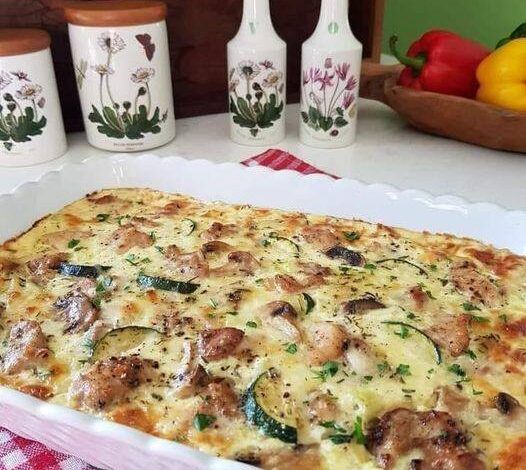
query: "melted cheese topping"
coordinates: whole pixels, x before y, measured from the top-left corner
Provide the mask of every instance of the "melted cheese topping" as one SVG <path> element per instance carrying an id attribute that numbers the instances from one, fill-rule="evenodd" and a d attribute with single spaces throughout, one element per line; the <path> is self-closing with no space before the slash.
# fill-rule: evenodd
<path id="1" fill-rule="evenodd" d="M 8 351 L 10 328 L 20 320 L 33 320 L 40 324 L 50 350 L 49 356 L 16 373 L 0 373 L 0 382 L 57 404 L 69 406 L 225 457 L 255 462 L 270 468 L 349 468 L 372 469 L 385 465 L 359 437 L 358 427 L 366 436 L 378 417 L 395 408 L 423 411 L 435 409 L 449 412 L 467 437 L 466 451 L 475 453 L 487 467 L 516 468 L 518 442 L 524 442 L 526 418 L 495 410 L 494 397 L 501 391 L 517 399 L 519 409 L 526 406 L 525 368 L 526 358 L 526 260 L 503 250 L 496 250 L 473 240 L 403 230 L 357 221 L 217 203 L 203 203 L 188 197 L 140 189 L 105 190 L 76 202 L 38 222 L 31 230 L 0 247 L 0 329 L 2 356 Z M 173 383 L 182 365 L 185 343 L 196 345 L 203 330 L 233 327 L 245 332 L 241 344 L 218 360 L 199 360 L 211 380 L 226 379 L 239 398 L 259 375 L 270 369 L 283 380 L 287 401 L 294 409 L 300 449 L 266 435 L 247 421 L 238 403 L 235 413 L 211 412 L 204 389 L 197 388 L 189 397 L 179 397 Z M 74 399 L 71 383 L 94 365 L 90 353 L 100 347 L 100 338 L 110 330 L 132 325 L 160 330 L 121 352 L 158 361 L 153 378 L 132 387 L 117 399 L 96 410 Z M 69 264 L 106 266 L 88 296 L 98 310 L 97 328 L 65 333 L 65 321 L 54 303 L 77 288 L 82 278 L 63 275 L 55 270 L 43 279 L 36 279 L 25 264 L 42 256 L 65 252 Z M 498 300 L 479 297 L 452 281 L 452 269 L 457 262 L 469 262 L 494 287 Z M 204 243 L 214 238 L 230 245 L 204 256 L 209 272 L 197 277 L 176 257 L 201 251 Z M 186 294 L 142 287 L 136 281 L 140 274 L 200 284 L 192 294 Z M 267 322 L 263 306 L 274 301 L 288 302 L 298 316 L 287 324 Z M 249 252 L 258 263 L 255 269 L 214 274 L 214 270 L 227 265 L 231 251 Z M 466 315 L 469 346 L 453 354 L 447 339 L 458 331 L 450 323 Z M 352 313 L 341 306 L 350 300 L 374 298 L 382 307 Z M 147 234 L 138 245 L 120 247 L 119 232 L 128 228 Z M 334 244 L 361 255 L 362 263 L 350 263 L 341 257 L 329 257 L 326 252 Z M 412 459 L 423 457 L 417 445 L 388 464 L 395 468 L 406 468 Z M 319 326 L 334 325 L 347 338 L 339 348 L 337 339 L 315 336 Z M 316 416 L 315 400 L 328 399 L 333 414 Z M 194 424 L 197 413 L 214 417 L 204 430 Z M 178 255 L 169 259 L 167 253 L 174 244 Z M 223 224 L 223 230 L 213 231 L 214 223 Z"/>

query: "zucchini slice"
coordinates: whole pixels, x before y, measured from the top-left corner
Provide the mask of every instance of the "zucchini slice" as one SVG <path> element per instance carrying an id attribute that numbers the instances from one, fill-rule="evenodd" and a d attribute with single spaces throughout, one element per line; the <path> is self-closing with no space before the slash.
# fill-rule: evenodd
<path id="1" fill-rule="evenodd" d="M 382 264 L 386 262 L 392 262 L 403 263 L 408 265 L 411 266 L 419 271 L 419 273 L 427 277 L 429 277 L 429 276 L 426 270 L 425 270 L 420 266 L 408 260 L 408 256 L 400 256 L 402 257 L 394 258 L 386 258 L 379 260 L 378 260 L 374 263 L 378 264 Z"/>
<path id="2" fill-rule="evenodd" d="M 162 337 L 162 333 L 153 328 L 142 326 L 131 325 L 114 329 L 109 331 L 94 344 L 89 355 L 91 361 L 93 362 L 111 357 L 117 357 L 128 351 L 136 348 L 142 344 L 152 345 Z"/>
<path id="3" fill-rule="evenodd" d="M 440 346 L 428 335 L 423 331 L 416 327 L 410 324 L 404 322 L 398 321 L 383 321 L 382 323 L 390 325 L 396 325 L 405 327 L 414 330 L 428 340 L 432 344 L 435 353 L 435 357 L 437 364 L 441 364 L 442 360 L 442 356 Z"/>
<path id="4" fill-rule="evenodd" d="M 243 410 L 248 422 L 258 427 L 261 432 L 267 436 L 279 439 L 283 442 L 297 444 L 297 434 L 296 421 L 291 402 L 283 398 L 284 388 L 282 381 L 268 370 L 260 375 L 256 379 L 250 386 L 245 393 L 243 397 Z"/>
<path id="5" fill-rule="evenodd" d="M 66 276 L 97 278 L 101 274 L 111 268 L 110 266 L 92 265 L 78 265 L 66 263 L 63 262 L 59 264 L 58 271 L 59 273 Z"/>
<path id="6" fill-rule="evenodd" d="M 285 249 L 290 252 L 296 257 L 298 257 L 300 252 L 300 246 L 296 243 L 288 238 L 280 236 L 277 232 L 271 232 L 268 236 L 267 242 L 268 241 L 272 240 L 278 243 L 282 244 Z"/>
<path id="7" fill-rule="evenodd" d="M 196 222 L 188 218 L 186 218 L 182 220 L 182 231 L 183 235 L 187 236 L 194 232 L 195 228 L 196 228 L 197 224 Z"/>
<path id="8" fill-rule="evenodd" d="M 143 274 L 139 274 L 136 281 L 141 288 L 151 288 L 168 291 L 176 292 L 182 294 L 191 294 L 201 285 L 195 283 L 179 281 L 161 277 L 151 276 Z"/>

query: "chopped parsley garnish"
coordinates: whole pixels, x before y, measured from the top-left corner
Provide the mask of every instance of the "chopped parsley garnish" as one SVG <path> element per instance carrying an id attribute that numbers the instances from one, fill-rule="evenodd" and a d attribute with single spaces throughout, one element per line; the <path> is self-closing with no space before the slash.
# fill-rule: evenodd
<path id="1" fill-rule="evenodd" d="M 156 242 L 157 238 L 155 231 L 151 231 L 149 235 L 149 236 L 152 241 L 152 242 Z"/>
<path id="2" fill-rule="evenodd" d="M 140 259 L 137 255 L 133 254 L 128 254 L 130 255 L 126 256 L 125 261 L 126 261 L 132 265 L 135 266 L 139 265 Z"/>
<path id="3" fill-rule="evenodd" d="M 475 395 L 479 395 L 483 394 L 483 391 L 475 390 L 473 387 L 472 389 L 472 394 Z"/>
<path id="4" fill-rule="evenodd" d="M 239 314 L 238 313 L 237 311 L 227 311 L 226 314 L 229 315 L 235 316 Z"/>
<path id="5" fill-rule="evenodd" d="M 374 376 L 367 375 L 369 376 L 364 376 L 363 379 L 368 382 L 372 381 L 373 377 Z"/>
<path id="6" fill-rule="evenodd" d="M 478 357 L 476 355 L 472 350 L 468 349 L 466 352 L 466 356 L 467 355 L 473 360 L 474 360 Z"/>
<path id="7" fill-rule="evenodd" d="M 500 313 L 499 318 L 502 322 L 506 324 L 508 319 L 506 314 L 501 314 Z"/>
<path id="8" fill-rule="evenodd" d="M 403 339 L 407 338 L 409 335 L 409 330 L 405 325 L 401 325 L 400 327 L 400 331 L 393 333 L 398 336 L 399 336 Z"/>
<path id="9" fill-rule="evenodd" d="M 348 443 L 350 442 L 352 438 L 352 434 L 334 434 L 327 437 L 332 443 L 337 445 L 341 444 Z"/>
<path id="10" fill-rule="evenodd" d="M 122 220 L 126 218 L 130 218 L 130 216 L 128 215 L 121 215 L 123 216 L 119 216 L 115 219 L 117 219 L 117 222 L 119 226 L 122 226 Z"/>
<path id="11" fill-rule="evenodd" d="M 411 375 L 410 368 L 410 366 L 406 364 L 399 364 L 396 369 L 395 374 L 396 374 L 400 376 L 407 376 Z"/>
<path id="12" fill-rule="evenodd" d="M 465 377 L 466 376 L 466 372 L 465 372 L 460 365 L 455 363 L 455 364 L 450 365 L 447 370 L 461 377 Z"/>
<path id="13" fill-rule="evenodd" d="M 79 246 L 80 240 L 76 239 L 72 239 L 68 242 L 67 247 L 71 249 L 76 248 L 78 244 Z"/>
<path id="14" fill-rule="evenodd" d="M 164 254 L 165 250 L 163 247 L 156 245 L 155 248 L 159 253 Z"/>
<path id="15" fill-rule="evenodd" d="M 314 308 L 315 306 L 315 302 L 313 298 L 308 294 L 306 293 L 302 293 L 302 295 L 306 305 L 305 309 L 305 313 L 306 315 L 310 313 Z"/>
<path id="16" fill-rule="evenodd" d="M 479 308 L 471 303 L 469 302 L 464 302 L 462 305 L 463 309 L 466 311 L 480 311 L 480 308 Z"/>
<path id="17" fill-rule="evenodd" d="M 471 315 L 471 318 L 475 321 L 479 323 L 488 323 L 490 320 L 487 318 L 483 316 L 475 315 Z"/>
<path id="18" fill-rule="evenodd" d="M 138 256 L 134 254 L 129 254 L 125 259 L 127 262 L 134 266 L 136 266 L 140 264 L 146 264 L 151 262 L 151 258 L 146 257 L 142 259 Z"/>
<path id="19" fill-rule="evenodd" d="M 364 445 L 366 441 L 363 431 L 362 417 L 358 416 L 355 421 L 354 425 L 353 434 L 352 434 L 355 440 L 358 444 L 360 444 Z"/>
<path id="20" fill-rule="evenodd" d="M 106 221 L 110 216 L 110 214 L 102 213 L 100 213 L 96 215 L 96 217 L 97 221 L 102 222 Z"/>
<path id="21" fill-rule="evenodd" d="M 212 308 L 216 309 L 218 305 L 217 301 L 212 298 L 211 299 L 210 297 L 209 302 Z"/>
<path id="22" fill-rule="evenodd" d="M 365 269 L 369 270 L 370 274 L 372 274 L 377 268 L 378 267 L 374 264 L 370 263 L 366 263 L 363 267 Z"/>
<path id="23" fill-rule="evenodd" d="M 402 388 L 402 391 L 407 394 L 410 394 L 415 392 L 417 390 L 413 389 L 408 389 Z"/>
<path id="24" fill-rule="evenodd" d="M 320 425 L 321 426 L 328 429 L 333 429 L 338 432 L 341 433 L 346 433 L 347 431 L 346 429 L 338 425 L 337 425 L 335 421 L 323 421 L 325 422 L 321 422 Z"/>
<path id="25" fill-rule="evenodd" d="M 296 344 L 294 343 L 290 343 L 285 350 L 287 353 L 294 354 L 296 353 L 298 349 Z"/>
<path id="26" fill-rule="evenodd" d="M 202 431 L 207 428 L 211 425 L 216 421 L 216 417 L 214 416 L 205 414 L 197 413 L 194 418 L 193 423 L 194 427 L 199 431 Z"/>
<path id="27" fill-rule="evenodd" d="M 314 373 L 316 378 L 320 379 L 323 383 L 324 382 L 326 381 L 328 377 L 333 377 L 338 372 L 339 368 L 339 363 L 335 361 L 328 361 L 323 364 L 321 371 L 315 371 Z"/>
<path id="28" fill-rule="evenodd" d="M 258 326 L 256 322 L 252 321 L 247 321 L 246 324 L 246 326 L 253 328 L 257 328 L 257 326 Z"/>
<path id="29" fill-rule="evenodd" d="M 429 298 L 433 300 L 436 300 L 436 297 L 434 297 L 430 290 L 425 290 L 425 292 L 428 297 Z"/>
<path id="30" fill-rule="evenodd" d="M 382 374 L 389 371 L 390 370 L 390 366 L 388 362 L 384 360 L 383 362 L 377 364 L 377 368 L 379 373 Z"/>
<path id="31" fill-rule="evenodd" d="M 343 232 L 344 235 L 346 239 L 350 241 L 354 241 L 360 239 L 360 235 L 359 233 L 355 231 L 350 231 L 352 232 Z"/>

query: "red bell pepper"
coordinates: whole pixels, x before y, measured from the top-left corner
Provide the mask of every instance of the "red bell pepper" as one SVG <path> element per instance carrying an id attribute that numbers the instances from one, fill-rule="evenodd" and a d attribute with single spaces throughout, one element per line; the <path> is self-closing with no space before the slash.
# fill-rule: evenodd
<path id="1" fill-rule="evenodd" d="M 392 53 L 405 67 L 399 77 L 398 84 L 407 87 L 427 91 L 470 98 L 475 98 L 478 86 L 476 75 L 476 69 L 480 63 L 490 52 L 487 48 L 476 42 L 463 38 L 452 32 L 437 30 L 433 30 L 426 33 L 411 45 L 406 55 L 400 54 L 396 47 L 397 35 L 392 36 L 390 40 L 390 46 Z"/>

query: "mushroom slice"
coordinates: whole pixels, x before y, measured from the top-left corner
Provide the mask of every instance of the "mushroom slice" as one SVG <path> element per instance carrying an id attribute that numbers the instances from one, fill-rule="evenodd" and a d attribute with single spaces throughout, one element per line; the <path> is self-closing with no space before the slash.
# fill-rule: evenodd
<path id="1" fill-rule="evenodd" d="M 96 410 L 104 409 L 107 405 L 123 400 L 128 392 L 136 388 L 143 383 L 152 379 L 154 375 L 154 369 L 158 369 L 158 362 L 141 358 L 137 355 L 129 355 L 131 356 L 113 357 L 96 362 L 87 371 L 82 373 L 73 381 L 70 391 L 70 395 L 77 404 Z"/>
<path id="2" fill-rule="evenodd" d="M 273 277 L 266 280 L 264 285 L 270 290 L 275 290 L 279 292 L 294 293 L 298 293 L 304 291 L 304 285 L 302 284 L 293 277 L 289 275 L 283 274 L 278 274 Z"/>
<path id="3" fill-rule="evenodd" d="M 41 363 L 49 354 L 46 339 L 41 329 L 40 324 L 34 321 L 20 321 L 11 328 L 9 337 L 7 343 L 7 348 L 3 360 L 3 369 L 6 374 L 13 374 Z"/>
<path id="4" fill-rule="evenodd" d="M 307 242 L 315 245 L 319 248 L 323 250 L 330 248 L 330 247 L 338 245 L 339 241 L 339 237 L 330 226 L 319 224 L 306 226 L 302 230 L 302 236 Z"/>
<path id="5" fill-rule="evenodd" d="M 237 347 L 241 342 L 244 336 L 244 332 L 239 329 L 231 327 L 223 327 L 225 328 L 212 329 L 208 329 L 201 332 L 199 336 L 198 345 L 199 353 L 202 358 L 208 361 L 214 361 L 222 359 L 234 354 Z"/>
<path id="6" fill-rule="evenodd" d="M 217 222 L 213 222 L 209 228 L 205 231 L 201 233 L 201 238 L 207 241 L 217 240 L 225 236 L 234 235 L 237 231 L 237 227 L 233 224 L 224 224 Z"/>
<path id="7" fill-rule="evenodd" d="M 416 449 L 420 449 L 423 455 L 421 459 L 412 462 L 413 468 L 424 469 L 484 470 L 485 466 L 475 453 L 468 450 L 465 446 L 467 439 L 456 420 L 448 413 L 434 410 L 426 411 L 415 411 L 404 408 L 396 408 L 384 414 L 373 427 L 367 437 L 367 448 L 375 455 L 378 465 L 383 468 L 391 468 L 396 464 L 399 458 Z"/>
<path id="8" fill-rule="evenodd" d="M 213 254 L 224 253 L 232 251 L 232 245 L 226 243 L 219 240 L 212 240 L 214 241 L 207 242 L 202 245 L 201 248 L 202 253 L 206 256 L 208 254 Z"/>
<path id="9" fill-rule="evenodd" d="M 374 374 L 377 370 L 376 365 L 378 363 L 376 354 L 366 342 L 360 338 L 354 337 L 350 337 L 347 341 L 347 347 L 344 356 L 346 365 L 359 375 L 363 375 L 365 376 Z"/>
<path id="10" fill-rule="evenodd" d="M 217 268 L 210 270 L 210 274 L 214 276 L 224 276 L 240 274 L 251 275 L 259 268 L 259 263 L 249 252 L 241 251 L 234 251 L 229 254 L 227 264 Z"/>
<path id="11" fill-rule="evenodd" d="M 526 417 L 526 408 L 522 407 L 520 403 L 517 399 L 510 395 L 504 392 L 499 392 L 493 399 L 493 403 L 496 409 L 502 414 L 508 416 L 515 416 L 521 414 Z"/>
<path id="12" fill-rule="evenodd" d="M 58 298 L 52 306 L 58 311 L 60 316 L 66 323 L 66 327 L 64 331 L 68 333 L 74 333 L 83 332 L 89 329 L 94 322 L 98 319 L 99 313 L 98 309 L 93 304 L 91 298 L 80 291 L 76 290 L 71 292 L 65 296 Z"/>
<path id="13" fill-rule="evenodd" d="M 179 398 L 187 398 L 195 395 L 200 387 L 206 384 L 207 374 L 203 366 L 199 363 L 195 345 L 189 341 L 185 341 L 183 344 L 183 354 L 179 370 L 174 374 L 172 384 L 175 396 Z"/>
<path id="14" fill-rule="evenodd" d="M 358 252 L 353 250 L 348 249 L 340 245 L 337 245 L 330 248 L 323 253 L 327 256 L 332 259 L 339 259 L 343 261 L 347 264 L 353 266 L 364 266 L 365 262 L 365 258 Z"/>
<path id="15" fill-rule="evenodd" d="M 386 308 L 387 307 L 374 296 L 369 294 L 361 298 L 350 300 L 343 303 L 341 307 L 342 312 L 346 315 L 350 315 L 363 314 L 371 310 L 374 310 Z"/>
<path id="16" fill-rule="evenodd" d="M 233 387 L 229 381 L 225 379 L 215 379 L 203 388 L 200 394 L 204 398 L 204 403 L 200 406 L 199 411 L 207 414 L 218 415 L 216 414 L 229 417 L 235 416 L 239 411 L 239 399 Z"/>
<path id="17" fill-rule="evenodd" d="M 301 341 L 301 335 L 297 325 L 297 313 L 294 308 L 290 303 L 283 301 L 272 301 L 262 306 L 259 310 L 259 314 L 265 323 L 279 331 L 290 341 Z"/>
<path id="18" fill-rule="evenodd" d="M 314 324 L 311 328 L 309 341 L 310 345 L 308 356 L 310 364 L 318 366 L 330 360 L 335 360 L 341 357 L 347 347 L 348 341 L 348 337 L 347 333 L 341 325 L 329 322 L 319 322 Z"/>
<path id="19" fill-rule="evenodd" d="M 483 303 L 486 307 L 495 307 L 503 303 L 504 298 L 503 291 L 493 284 L 489 278 L 479 272 L 474 264 L 469 261 L 460 261 L 453 264 L 450 270 L 450 279 L 456 289 L 461 293 L 467 297 L 470 301 Z"/>
<path id="20" fill-rule="evenodd" d="M 465 314 L 458 315 L 444 315 L 439 318 L 439 323 L 424 331 L 432 338 L 432 340 L 448 350 L 451 355 L 455 357 L 459 356 L 469 348 L 470 340 L 468 325 L 470 320 L 470 316 Z"/>
<path id="21" fill-rule="evenodd" d="M 175 262 L 175 266 L 177 270 L 180 274 L 194 278 L 198 277 L 202 278 L 207 276 L 209 272 L 209 265 L 201 251 L 196 251 L 194 252 L 180 255 L 176 258 Z"/>
<path id="22" fill-rule="evenodd" d="M 143 248 L 147 248 L 153 244 L 153 239 L 146 233 L 136 229 L 133 224 L 127 224 L 116 230 L 112 235 L 112 241 L 116 245 L 118 254 L 122 254 L 134 247 Z"/>
<path id="23" fill-rule="evenodd" d="M 42 256 L 31 260 L 26 263 L 27 268 L 30 274 L 31 279 L 38 284 L 42 284 L 50 279 L 54 276 L 61 263 L 67 261 L 67 254 L 62 252 L 61 252 L 51 254 Z"/>

